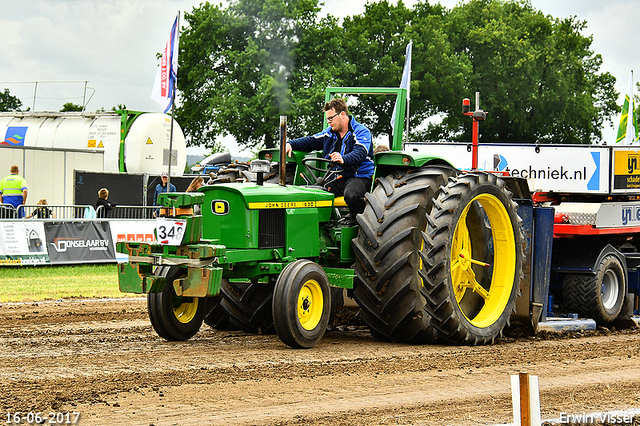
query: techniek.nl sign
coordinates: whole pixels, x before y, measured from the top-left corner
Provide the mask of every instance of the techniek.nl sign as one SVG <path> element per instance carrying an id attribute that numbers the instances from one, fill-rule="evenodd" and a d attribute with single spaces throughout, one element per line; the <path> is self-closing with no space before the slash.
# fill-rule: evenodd
<path id="1" fill-rule="evenodd" d="M 523 178 L 529 181 L 531 190 L 537 192 L 600 193 L 608 193 L 609 189 L 608 180 L 609 151 L 607 149 L 545 146 L 536 148 L 532 146 L 525 147 L 509 146 L 498 149 L 485 146 L 479 161 L 483 169 L 508 172 L 510 176 Z"/>
<path id="2" fill-rule="evenodd" d="M 532 192 L 593 193 L 605 194 L 609 192 L 610 169 L 609 171 L 610 146 L 566 146 L 519 144 L 480 144 L 478 148 L 478 166 L 479 170 L 507 172 L 512 176 L 527 179 Z M 430 154 L 445 159 L 455 167 L 464 170 L 471 170 L 471 145 L 459 143 L 453 144 L 423 144 L 405 144 L 405 150 Z"/>

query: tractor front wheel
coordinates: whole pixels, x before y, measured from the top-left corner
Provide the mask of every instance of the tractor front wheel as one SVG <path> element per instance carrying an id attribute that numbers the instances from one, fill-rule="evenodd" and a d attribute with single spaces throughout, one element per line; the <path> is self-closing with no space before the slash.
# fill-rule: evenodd
<path id="1" fill-rule="evenodd" d="M 273 315 L 275 328 L 278 335 L 284 343 L 293 348 L 312 348 L 321 340 L 327 328 L 331 312 L 331 292 L 327 276 L 323 269 L 315 263 L 308 260 L 299 260 L 287 265 L 280 274 L 276 282 L 273 297 Z"/>
<path id="2" fill-rule="evenodd" d="M 208 303 L 207 298 L 187 297 L 177 296 L 174 290 L 173 280 L 187 276 L 187 269 L 179 267 L 161 267 L 158 275 L 166 278 L 164 289 L 160 292 L 149 294 L 147 299 L 149 315 L 152 326 L 159 336 L 170 341 L 182 341 L 190 339 L 198 332 L 208 311 L 207 307 Z"/>

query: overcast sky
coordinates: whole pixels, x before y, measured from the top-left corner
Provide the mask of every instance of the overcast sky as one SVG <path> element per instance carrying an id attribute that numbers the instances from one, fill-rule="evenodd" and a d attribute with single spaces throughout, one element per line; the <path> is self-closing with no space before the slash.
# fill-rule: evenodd
<path id="1" fill-rule="evenodd" d="M 156 53 L 162 50 L 177 12 L 190 12 L 202 2 L 195 0 L 0 0 L 0 59 L 0 90 L 7 88 L 23 101 L 23 107 L 33 107 L 35 86 L 33 82 L 38 80 L 35 110 L 59 110 L 66 101 L 82 105 L 86 82 L 87 109 L 91 111 L 101 108 L 109 109 L 122 103 L 132 110 L 160 112 L 161 107 L 149 98 L 157 66 Z M 546 14 L 556 17 L 576 16 L 588 23 L 584 35 L 593 35 L 592 49 L 602 55 L 604 61 L 602 71 L 610 71 L 617 79 L 616 89 L 622 94 L 626 92 L 631 69 L 635 69 L 639 76 L 640 44 L 633 39 L 640 21 L 640 2 L 633 0 L 532 0 L 532 5 Z M 324 0 L 323 12 L 341 17 L 363 12 L 366 0 Z M 612 143 L 617 130 L 605 128 L 605 139 Z M 458 4 L 456 0 L 440 0 L 448 9 Z M 416 0 L 406 0 L 405 5 L 412 6 Z M 200 153 L 191 148 L 189 153 Z M 414 50 L 414 56 L 421 53 Z"/>

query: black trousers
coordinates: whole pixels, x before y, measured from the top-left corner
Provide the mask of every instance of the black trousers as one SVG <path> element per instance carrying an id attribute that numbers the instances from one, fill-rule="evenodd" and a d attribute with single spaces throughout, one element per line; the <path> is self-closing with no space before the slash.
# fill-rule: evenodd
<path id="1" fill-rule="evenodd" d="M 351 214 L 356 214 L 363 213 L 367 202 L 364 199 L 364 195 L 371 190 L 372 180 L 371 178 L 355 178 L 343 179 L 339 179 L 328 185 L 327 189 L 335 195 L 338 196 L 344 196 L 346 204 L 349 206 Z"/>

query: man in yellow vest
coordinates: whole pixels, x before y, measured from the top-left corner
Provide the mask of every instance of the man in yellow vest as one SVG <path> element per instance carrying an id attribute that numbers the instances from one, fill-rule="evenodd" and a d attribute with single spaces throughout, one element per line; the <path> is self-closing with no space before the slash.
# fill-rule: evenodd
<path id="1" fill-rule="evenodd" d="M 26 204 L 27 198 L 27 185 L 26 180 L 18 175 L 19 169 L 17 165 L 13 165 L 10 169 L 11 174 L 7 176 L 0 181 L 0 203 L 12 204 L 15 209 L 22 204 Z M 21 217 L 24 215 L 24 211 L 20 211 L 17 216 Z"/>

